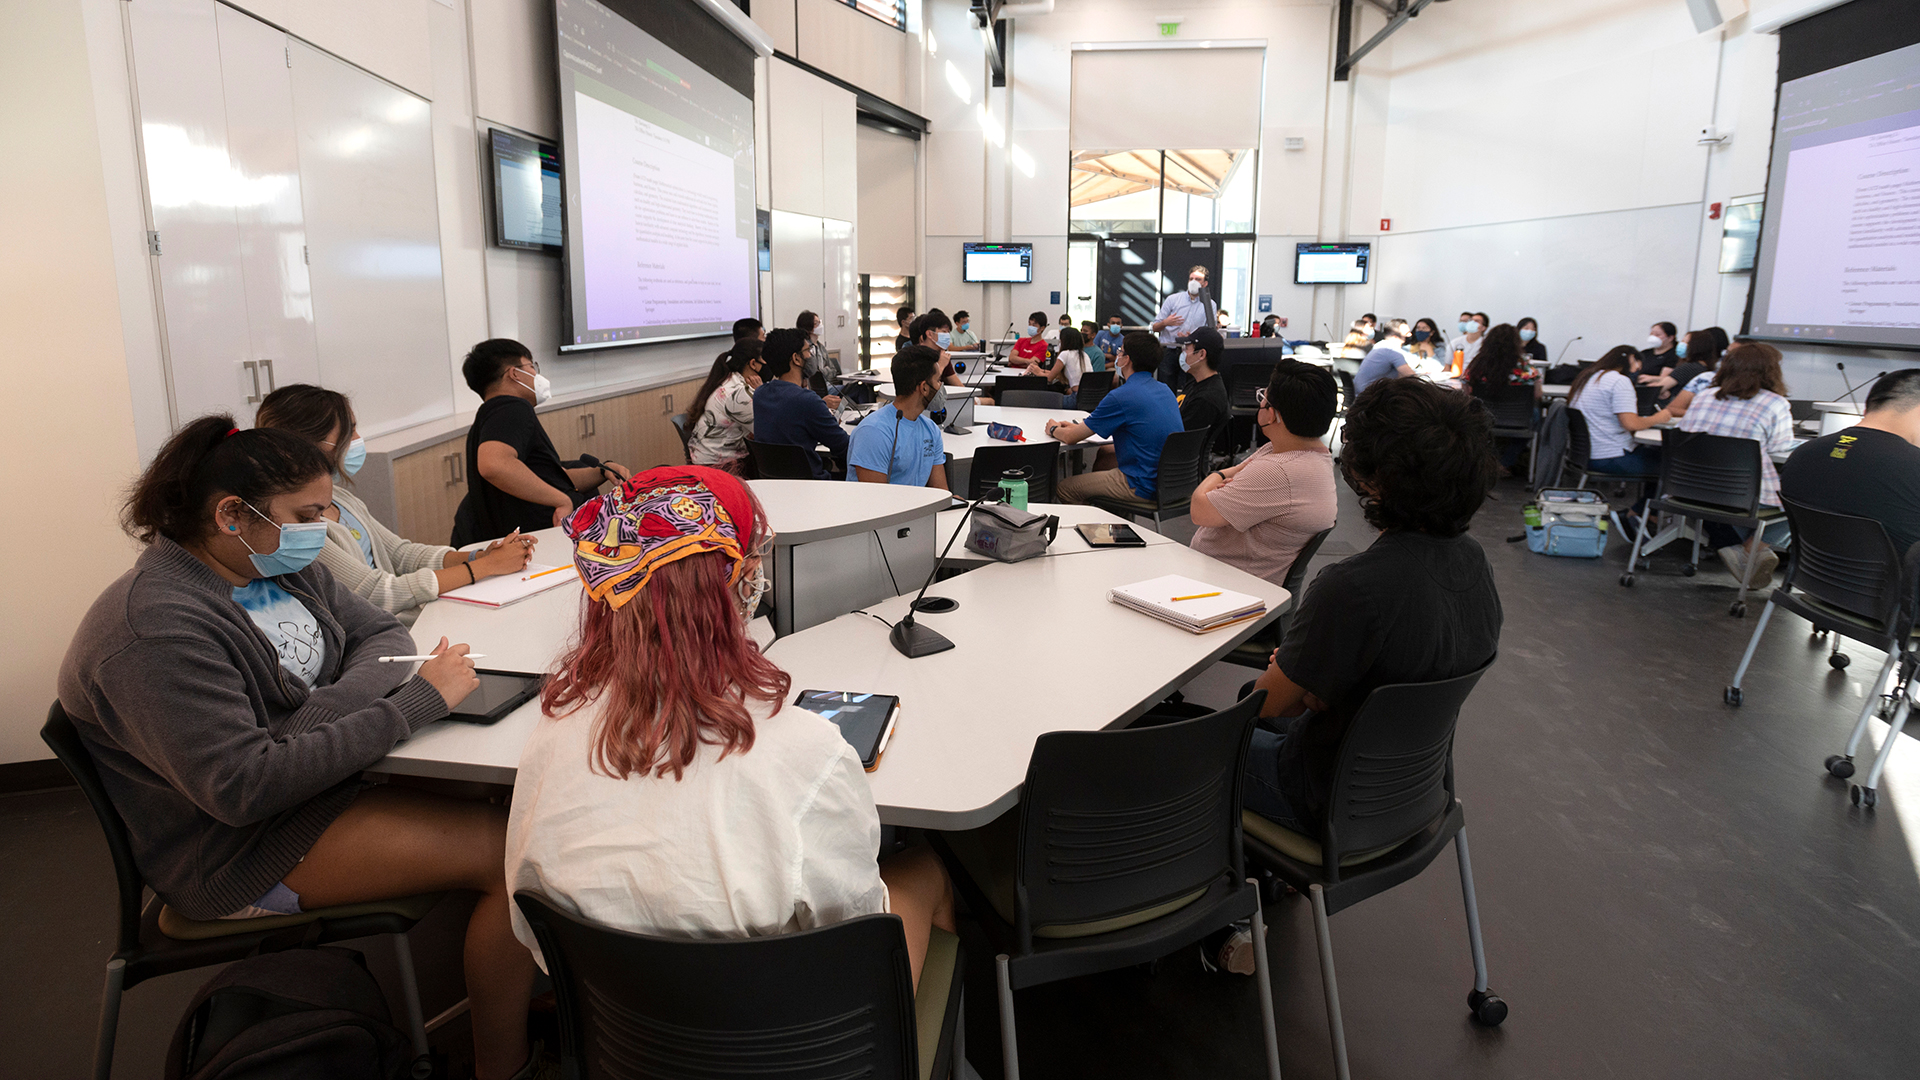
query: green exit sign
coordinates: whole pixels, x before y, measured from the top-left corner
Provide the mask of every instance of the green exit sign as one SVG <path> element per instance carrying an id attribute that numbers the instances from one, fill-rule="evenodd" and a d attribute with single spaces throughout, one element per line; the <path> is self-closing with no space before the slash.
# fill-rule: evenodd
<path id="1" fill-rule="evenodd" d="M 1164 37 L 1170 37 L 1177 36 L 1181 24 L 1177 21 L 1173 22 L 1162 22 L 1158 24 L 1160 35 Z"/>

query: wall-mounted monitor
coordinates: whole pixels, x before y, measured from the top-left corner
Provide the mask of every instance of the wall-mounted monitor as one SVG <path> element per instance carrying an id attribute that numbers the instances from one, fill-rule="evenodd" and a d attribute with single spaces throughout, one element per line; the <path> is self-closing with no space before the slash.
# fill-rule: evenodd
<path id="1" fill-rule="evenodd" d="M 1369 279 L 1370 243 L 1329 244 L 1325 243 L 1297 243 L 1296 248 L 1295 284 L 1366 284 Z"/>
<path id="2" fill-rule="evenodd" d="M 970 283 L 982 282 L 1001 283 L 1030 283 L 1032 279 L 1033 244 L 1027 243 L 1007 243 L 967 242 L 963 245 L 963 281 Z"/>
<path id="3" fill-rule="evenodd" d="M 1763 194 L 1731 199 L 1725 207 L 1723 222 L 1723 235 L 1718 269 L 1720 273 L 1733 273 L 1753 270 L 1755 264 L 1764 200 Z"/>
<path id="4" fill-rule="evenodd" d="M 489 135 L 494 204 L 495 242 L 498 246 L 559 254 L 562 245 L 563 217 L 558 148 L 493 127 Z"/>

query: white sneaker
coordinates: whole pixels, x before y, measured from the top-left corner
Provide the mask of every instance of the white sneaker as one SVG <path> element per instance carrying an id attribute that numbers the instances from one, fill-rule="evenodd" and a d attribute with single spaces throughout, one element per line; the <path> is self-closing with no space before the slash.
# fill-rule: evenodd
<path id="1" fill-rule="evenodd" d="M 1737 545 L 1730 545 L 1717 549 L 1717 553 L 1728 571 L 1734 578 L 1738 579 L 1742 577 L 1744 572 L 1743 549 Z"/>
<path id="2" fill-rule="evenodd" d="M 1750 585 L 1754 587 L 1770 586 L 1774 575 L 1780 563 L 1779 555 L 1770 548 L 1763 548 Z"/>
<path id="3" fill-rule="evenodd" d="M 1244 921 L 1234 923 L 1230 932 L 1220 943 L 1213 955 L 1209 957 L 1207 944 L 1203 942 L 1200 952 L 1203 968 L 1211 973 L 1222 970 L 1239 975 L 1253 975 L 1256 971 L 1252 932 L 1250 924 Z"/>

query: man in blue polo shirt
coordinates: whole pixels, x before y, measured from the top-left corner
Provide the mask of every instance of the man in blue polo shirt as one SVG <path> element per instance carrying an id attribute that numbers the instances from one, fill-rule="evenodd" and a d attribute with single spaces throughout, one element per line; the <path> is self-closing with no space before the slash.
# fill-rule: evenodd
<path id="1" fill-rule="evenodd" d="M 1101 450 L 1092 472 L 1064 478 L 1057 487 L 1062 502 L 1083 504 L 1098 496 L 1151 504 L 1157 490 L 1157 471 L 1163 445 L 1169 436 L 1184 429 L 1173 391 L 1154 377 L 1161 352 L 1159 343 L 1151 333 L 1136 332 L 1126 335 L 1116 365 L 1116 384 L 1084 422 L 1047 421 L 1047 434 L 1068 445 L 1096 435 L 1113 437 L 1113 451 Z"/>
<path id="2" fill-rule="evenodd" d="M 911 345 L 896 354 L 890 367 L 896 394 L 895 400 L 873 411 L 856 428 L 851 438 L 847 475 L 849 481 L 924 486 L 947 489 L 944 446 L 940 428 L 925 414 L 927 404 L 937 390 L 936 370 L 940 363 L 940 351 L 926 345 Z"/>
<path id="3" fill-rule="evenodd" d="M 822 444 L 834 455 L 844 455 L 850 442 L 847 433 L 837 422 L 831 408 L 839 404 L 838 398 L 826 402 L 803 384 L 804 366 L 812 347 L 805 334 L 797 328 L 781 328 L 769 332 L 763 351 L 762 384 L 753 394 L 754 437 L 759 443 L 801 446 L 817 480 L 833 479 L 815 447 Z"/>

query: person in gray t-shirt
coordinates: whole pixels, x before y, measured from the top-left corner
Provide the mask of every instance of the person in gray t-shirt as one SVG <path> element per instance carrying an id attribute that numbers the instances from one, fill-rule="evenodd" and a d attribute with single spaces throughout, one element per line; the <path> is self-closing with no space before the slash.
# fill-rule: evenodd
<path id="1" fill-rule="evenodd" d="M 1372 383 L 1380 379 L 1415 375 L 1415 371 L 1404 348 L 1409 326 L 1405 320 L 1396 318 L 1388 322 L 1381 340 L 1364 358 L 1354 378 L 1355 395 L 1362 392 Z"/>

